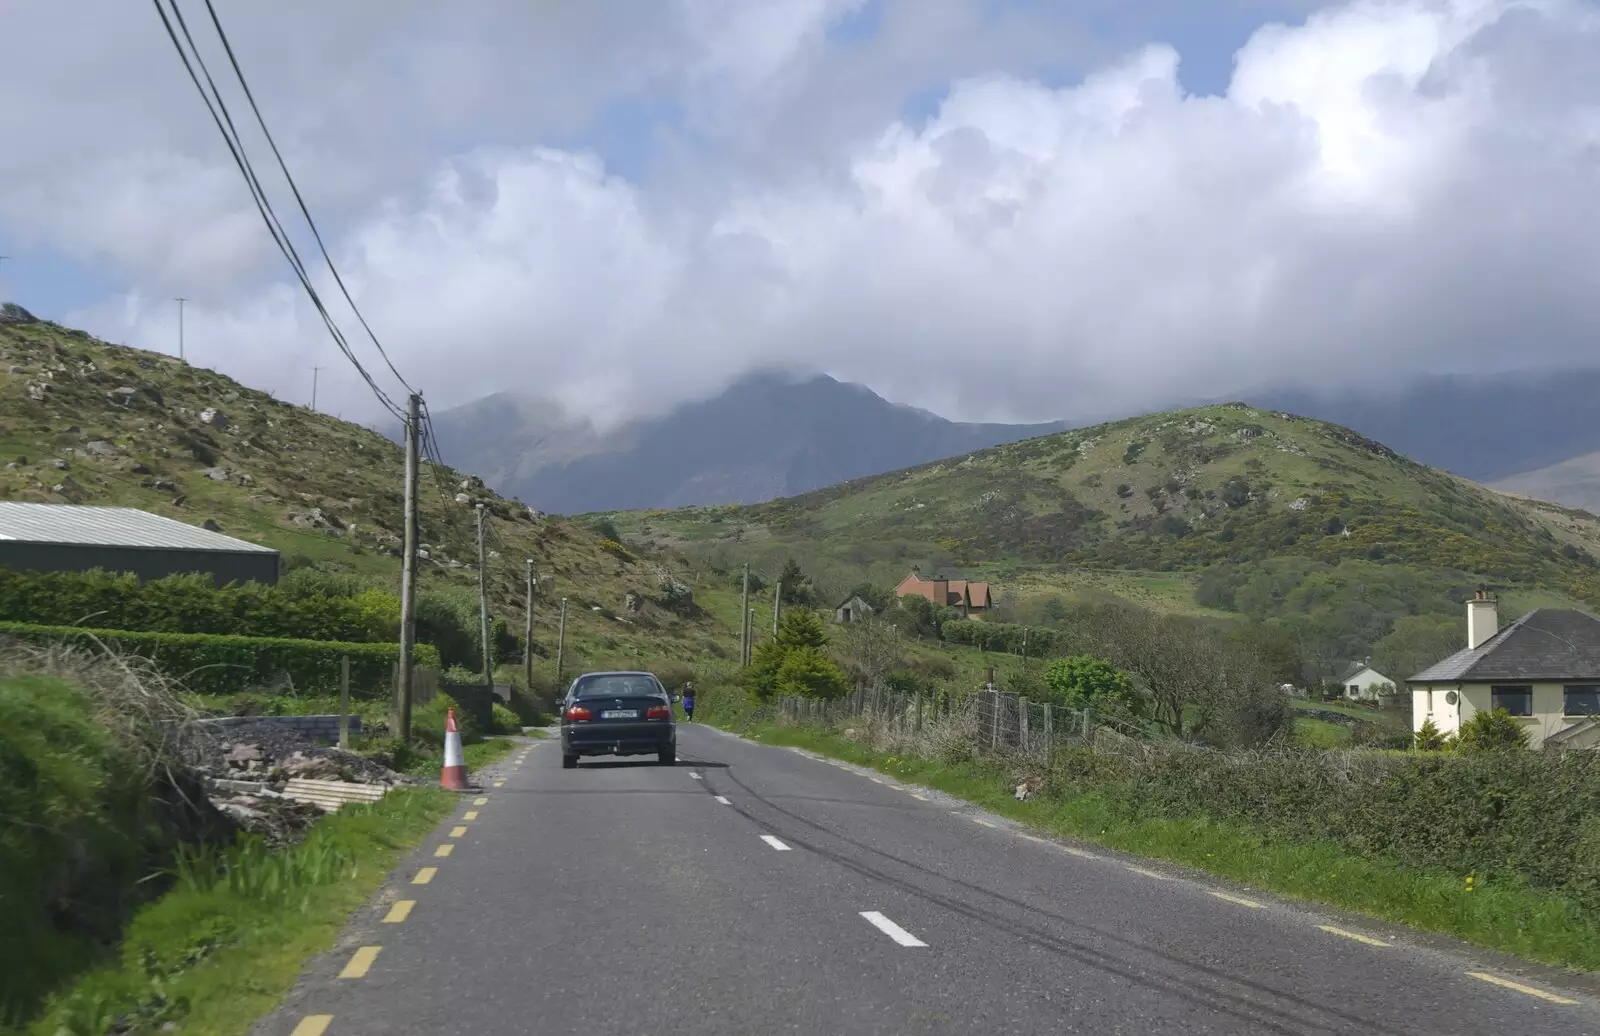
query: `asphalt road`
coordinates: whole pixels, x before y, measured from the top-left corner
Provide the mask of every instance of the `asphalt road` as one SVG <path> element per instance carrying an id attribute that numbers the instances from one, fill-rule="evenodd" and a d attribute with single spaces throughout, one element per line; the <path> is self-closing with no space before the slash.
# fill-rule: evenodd
<path id="1" fill-rule="evenodd" d="M 281 1010 L 259 1028 L 264 1034 L 696 1034 L 1213 1034 L 1403 1034 L 1553 1036 L 1600 1033 L 1600 1007 L 1593 992 L 1471 952 L 1438 946 L 1137 861 L 1044 841 L 951 800 L 798 753 L 684 724 L 676 768 L 643 761 L 590 762 L 564 772 L 555 742 L 538 743 L 462 805 L 351 925 L 337 950 L 314 962 Z"/>

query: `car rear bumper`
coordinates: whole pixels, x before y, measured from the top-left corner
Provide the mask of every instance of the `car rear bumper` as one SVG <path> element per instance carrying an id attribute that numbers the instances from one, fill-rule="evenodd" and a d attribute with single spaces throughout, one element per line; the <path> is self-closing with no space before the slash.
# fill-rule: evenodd
<path id="1" fill-rule="evenodd" d="M 653 724 L 648 726 L 610 727 L 580 727 L 563 729 L 561 736 L 563 754 L 571 756 L 652 754 L 675 748 L 675 729 L 668 724 Z"/>

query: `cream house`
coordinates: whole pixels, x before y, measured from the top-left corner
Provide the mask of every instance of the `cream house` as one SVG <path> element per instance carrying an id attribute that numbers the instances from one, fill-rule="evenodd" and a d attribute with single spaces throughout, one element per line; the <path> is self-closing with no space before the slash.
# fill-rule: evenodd
<path id="1" fill-rule="evenodd" d="M 1575 609 L 1536 609 L 1500 630 L 1495 599 L 1480 591 L 1468 604 L 1467 647 L 1408 680 L 1412 693 L 1414 731 L 1430 720 L 1443 735 L 1454 733 L 1479 710 L 1503 708 L 1527 727 L 1531 748 L 1600 748 L 1600 618 Z"/>
<path id="2" fill-rule="evenodd" d="M 1351 663 L 1341 672 L 1337 681 L 1345 698 L 1351 701 L 1377 701 L 1381 695 L 1393 693 L 1395 684 L 1389 677 L 1374 669 L 1365 661 Z"/>

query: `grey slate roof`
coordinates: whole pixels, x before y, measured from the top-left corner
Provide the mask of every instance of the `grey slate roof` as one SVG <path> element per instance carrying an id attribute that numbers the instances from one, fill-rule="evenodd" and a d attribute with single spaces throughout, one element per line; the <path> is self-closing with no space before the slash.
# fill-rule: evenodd
<path id="1" fill-rule="evenodd" d="M 1461 650 L 1412 677 L 1408 683 L 1521 682 L 1538 680 L 1600 682 L 1600 618 L 1576 609 L 1545 609 L 1533 610 L 1500 631 L 1478 648 Z"/>
<path id="2" fill-rule="evenodd" d="M 201 551 L 217 553 L 279 553 L 273 549 L 132 508 L 52 504 L 0 501 L 0 540 L 26 543 Z"/>
<path id="3" fill-rule="evenodd" d="M 1360 661 L 1354 661 L 1347 664 L 1341 671 L 1339 676 L 1336 681 L 1340 683 L 1347 681 L 1363 671 L 1372 668 L 1368 662 Z M 1375 670 L 1371 670 L 1378 675 L 1383 676 Z"/>

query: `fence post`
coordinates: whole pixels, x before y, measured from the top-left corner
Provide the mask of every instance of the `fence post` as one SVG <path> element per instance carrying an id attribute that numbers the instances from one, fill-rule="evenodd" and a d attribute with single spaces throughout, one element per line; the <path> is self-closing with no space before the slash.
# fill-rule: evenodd
<path id="1" fill-rule="evenodd" d="M 340 696 L 340 712 L 338 732 L 338 747 L 342 750 L 349 750 L 349 706 L 350 684 L 350 660 L 348 654 L 341 655 Z"/>
<path id="2" fill-rule="evenodd" d="M 1046 762 L 1047 768 L 1053 767 L 1054 739 L 1053 704 L 1047 701 L 1044 705 L 1044 730 L 1046 745 Z"/>
<path id="3" fill-rule="evenodd" d="M 923 722 L 923 695 L 920 691 L 915 694 L 915 732 L 920 733 Z"/>
<path id="4" fill-rule="evenodd" d="M 991 752 L 996 751 L 998 744 L 1000 701 L 999 692 L 989 691 L 992 703 L 991 714 Z"/>
<path id="5" fill-rule="evenodd" d="M 1018 703 L 1019 727 L 1019 741 L 1022 752 L 1027 753 L 1029 746 L 1029 699 L 1019 696 Z"/>

